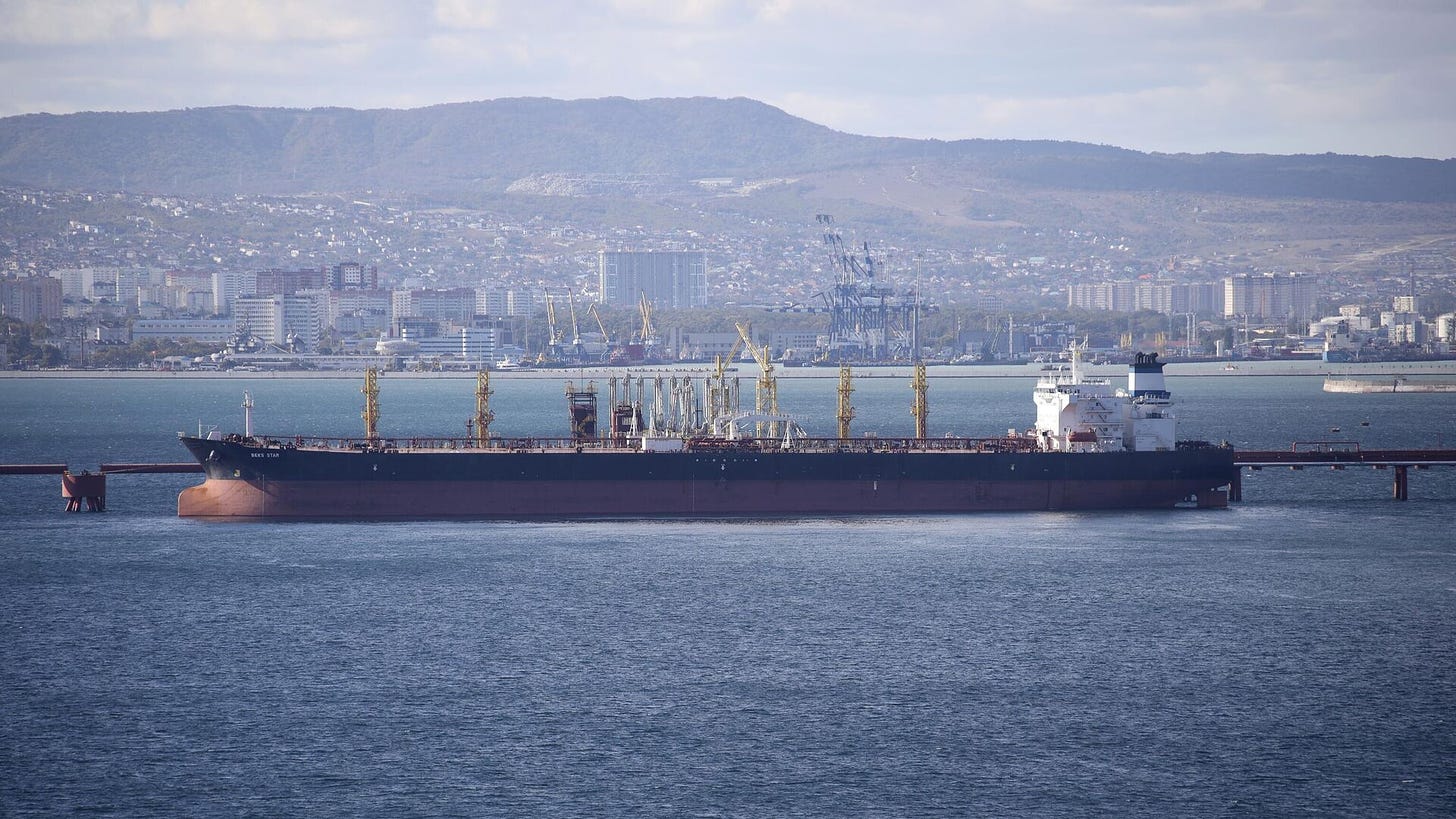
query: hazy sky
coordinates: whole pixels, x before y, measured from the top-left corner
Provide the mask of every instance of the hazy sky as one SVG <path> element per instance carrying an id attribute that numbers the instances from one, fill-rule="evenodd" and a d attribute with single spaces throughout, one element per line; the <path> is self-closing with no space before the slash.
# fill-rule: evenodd
<path id="1" fill-rule="evenodd" d="M 749 97 L 838 130 L 860 134 L 925 138 L 1038 138 L 1084 141 L 1162 152 L 1350 153 L 1456 158 L 1456 0 L 1166 0 L 605 0 L 0 0 L 0 115 L 87 110 L 157 110 L 215 105 L 397 107 L 508 97 Z"/>

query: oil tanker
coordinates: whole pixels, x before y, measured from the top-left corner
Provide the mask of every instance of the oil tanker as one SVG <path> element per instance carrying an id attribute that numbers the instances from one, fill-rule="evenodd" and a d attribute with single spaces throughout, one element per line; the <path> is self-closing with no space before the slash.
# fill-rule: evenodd
<path id="1" fill-rule="evenodd" d="M 767 371 L 753 411 L 739 411 L 736 379 L 724 379 L 722 366 L 699 385 L 691 378 L 656 379 L 649 399 L 646 378 L 611 380 L 610 416 L 601 434 L 596 427 L 596 390 L 566 386 L 571 435 L 552 439 L 490 437 L 488 374 L 477 382 L 477 414 L 467 438 L 382 438 L 373 433 L 378 388 L 372 372 L 366 376 L 366 437 L 356 439 L 283 438 L 253 435 L 249 413 L 242 434 L 178 435 L 205 470 L 206 480 L 179 495 L 178 516 L 220 520 L 555 519 L 586 518 L 835 516 L 1224 506 L 1236 471 L 1231 448 L 1175 440 L 1171 401 L 1156 354 L 1137 355 L 1123 390 L 1083 373 L 1076 350 L 1070 364 L 1044 373 L 1035 388 L 1036 427 L 995 438 L 926 437 L 921 420 L 914 438 L 849 437 L 844 414 L 839 438 L 809 438 L 794 420 L 778 412 Z M 841 374 L 841 409 L 846 395 L 847 371 Z M 917 402 L 925 401 L 921 369 Z"/>

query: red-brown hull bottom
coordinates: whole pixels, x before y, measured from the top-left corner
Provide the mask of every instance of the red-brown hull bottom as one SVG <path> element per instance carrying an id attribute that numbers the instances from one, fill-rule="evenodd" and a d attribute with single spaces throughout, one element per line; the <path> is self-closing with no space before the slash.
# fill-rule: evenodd
<path id="1" fill-rule="evenodd" d="M 654 482 L 582 481 L 563 486 L 531 481 L 366 481 L 259 481 L 211 479 L 183 491 L 178 499 L 178 516 L 219 519 L 331 519 L 364 520 L 462 518 L 466 519 L 605 518 L 927 514 L 971 512 L 1167 508 L 1196 496 L 1200 506 L 1225 506 L 1223 492 L 1208 489 L 1208 481 L 1160 480 L 1034 481 L 728 481 Z"/>

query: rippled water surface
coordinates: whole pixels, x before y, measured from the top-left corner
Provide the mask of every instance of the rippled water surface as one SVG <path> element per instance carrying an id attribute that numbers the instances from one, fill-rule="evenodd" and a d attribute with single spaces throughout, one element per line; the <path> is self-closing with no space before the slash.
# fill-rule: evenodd
<path id="1" fill-rule="evenodd" d="M 314 524 L 206 524 L 174 518 L 175 493 L 194 476 L 113 477 L 108 514 L 63 516 L 55 478 L 0 477 L 0 815 L 232 816 L 477 815 L 1444 816 L 1455 806 L 1456 538 L 1450 537 L 1456 470 L 1412 473 L 1410 502 L 1391 501 L 1388 472 L 1263 471 L 1246 476 L 1245 501 L 1228 510 L 713 522 Z M 181 460 L 173 432 L 204 422 L 239 426 L 239 387 L 233 382 L 0 382 L 0 461 Z M 1370 446 L 1443 446 L 1456 416 L 1456 396 L 1322 395 L 1318 379 L 1169 379 L 1182 402 L 1183 435 L 1272 448 L 1339 428 Z M 1030 423 L 1027 379 L 932 380 L 932 428 L 985 435 Z M 353 434 L 357 383 L 255 384 L 260 429 Z M 453 432 L 472 406 L 467 382 L 386 382 L 383 405 L 402 433 Z M 560 384 L 501 383 L 496 411 L 526 433 L 561 414 Z M 905 434 L 909 387 L 870 381 L 856 388 L 863 428 Z M 831 427 L 834 383 L 783 390 Z"/>

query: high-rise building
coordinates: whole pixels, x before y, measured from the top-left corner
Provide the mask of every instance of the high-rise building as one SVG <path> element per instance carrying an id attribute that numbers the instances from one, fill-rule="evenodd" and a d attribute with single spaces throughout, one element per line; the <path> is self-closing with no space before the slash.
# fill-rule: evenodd
<path id="1" fill-rule="evenodd" d="M 644 294 L 651 306 L 667 308 L 692 308 L 706 306 L 706 252 L 602 251 L 599 256 L 599 300 L 605 304 L 628 307 L 635 306 Z"/>
<path id="2" fill-rule="evenodd" d="M 358 262 L 344 262 L 335 265 L 327 271 L 328 287 L 334 290 L 372 290 L 378 288 L 378 271 L 376 266 L 366 266 Z"/>
<path id="3" fill-rule="evenodd" d="M 52 270 L 49 275 L 57 279 L 62 285 L 63 298 L 68 298 L 80 300 L 93 298 L 96 272 L 93 268 L 65 268 Z"/>
<path id="4" fill-rule="evenodd" d="M 1207 283 L 1184 283 L 1156 280 L 1136 282 L 1128 281 L 1077 283 L 1068 286 L 1068 306 L 1072 308 L 1116 312 L 1130 312 L 1148 310 L 1166 314 L 1219 312 L 1220 287 Z"/>
<path id="5" fill-rule="evenodd" d="M 483 286 L 476 289 L 476 302 L 475 313 L 479 315 L 496 317 L 509 315 L 509 300 L 510 290 L 502 286 Z"/>
<path id="6" fill-rule="evenodd" d="M 0 313 L 26 323 L 59 319 L 62 314 L 62 298 L 63 286 L 61 280 L 47 276 L 30 276 L 22 278 L 0 278 Z"/>
<path id="7" fill-rule="evenodd" d="M 329 287 L 329 276 L 324 268 L 292 270 L 271 269 L 256 272 L 255 295 L 289 295 L 305 290 L 323 289 Z"/>
<path id="8" fill-rule="evenodd" d="M 239 297 L 256 295 L 257 274 L 253 272 L 219 271 L 212 275 L 213 313 L 220 315 L 230 314 L 232 303 Z"/>
<path id="9" fill-rule="evenodd" d="M 477 294 L 473 288 L 455 288 L 451 289 L 421 289 L 392 291 L 391 296 L 393 314 L 397 324 L 400 319 L 415 317 L 462 324 L 467 324 L 476 313 Z"/>
<path id="10" fill-rule="evenodd" d="M 392 319 L 392 294 L 385 290 L 345 289 L 329 291 L 326 295 L 327 311 L 327 325 L 346 335 L 352 335 L 365 332 L 375 333 L 389 330 Z"/>
<path id="11" fill-rule="evenodd" d="M 1448 313 L 1438 316 L 1436 321 L 1437 333 L 1437 340 L 1442 342 L 1451 343 L 1456 343 L 1456 313 Z"/>
<path id="12" fill-rule="evenodd" d="M 544 303 L 542 288 L 514 288 L 501 285 L 486 285 L 476 289 L 476 302 L 475 315 L 497 318 L 511 316 L 524 316 L 534 314 Z"/>
<path id="13" fill-rule="evenodd" d="M 324 310 L 317 295 L 288 295 L 244 296 L 233 299 L 232 308 L 235 326 L 246 329 L 266 344 L 306 351 L 315 351 L 322 337 Z"/>
<path id="14" fill-rule="evenodd" d="M 165 275 L 163 271 L 144 268 L 122 268 L 116 270 L 114 281 L 115 302 L 134 310 L 147 301 L 150 288 L 164 285 Z"/>
<path id="15" fill-rule="evenodd" d="M 1302 322 L 1314 317 L 1318 295 L 1316 277 L 1305 273 L 1293 273 L 1287 274 L 1268 273 L 1260 275 L 1240 274 L 1225 279 L 1224 317 L 1241 316 L 1258 319 L 1294 319 Z"/>

